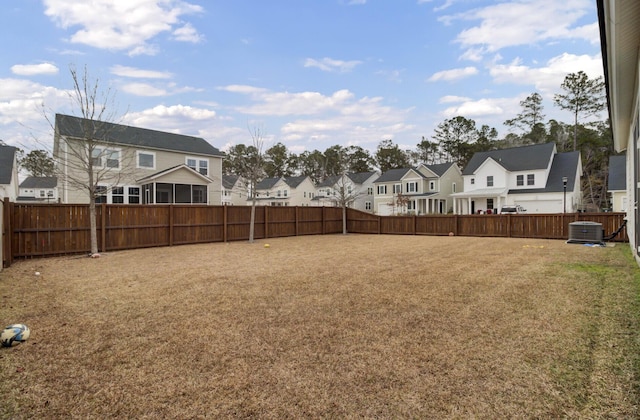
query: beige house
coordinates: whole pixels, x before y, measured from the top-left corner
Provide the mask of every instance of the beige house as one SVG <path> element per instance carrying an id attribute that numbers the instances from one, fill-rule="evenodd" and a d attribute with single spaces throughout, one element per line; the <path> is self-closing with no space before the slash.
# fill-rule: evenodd
<path id="1" fill-rule="evenodd" d="M 98 185 L 98 203 L 126 204 L 198 204 L 221 205 L 223 153 L 201 138 L 85 119 L 58 114 L 55 121 L 54 148 L 59 193 L 62 203 L 89 203 L 88 188 L 89 166 Z M 90 136 L 92 141 L 85 140 Z"/>
<path id="2" fill-rule="evenodd" d="M 268 206 L 307 206 L 312 205 L 312 200 L 315 194 L 316 187 L 308 176 L 298 176 L 296 177 L 286 177 L 264 178 L 256 187 L 256 191 L 257 205 Z M 251 205 L 251 200 L 247 200 L 247 204 Z"/>
<path id="3" fill-rule="evenodd" d="M 415 168 L 392 169 L 382 174 L 374 183 L 374 209 L 376 214 L 383 215 L 412 214 L 445 214 L 452 211 L 453 205 L 451 194 L 462 190 L 463 182 L 460 169 L 455 163 L 442 163 L 444 164 L 428 165 L 422 164 Z"/>

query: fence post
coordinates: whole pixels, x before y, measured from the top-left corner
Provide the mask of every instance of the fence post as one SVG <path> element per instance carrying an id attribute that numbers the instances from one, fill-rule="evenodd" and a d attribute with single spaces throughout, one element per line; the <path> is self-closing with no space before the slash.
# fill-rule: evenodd
<path id="1" fill-rule="evenodd" d="M 102 203 L 101 206 L 101 246 L 102 252 L 106 252 L 106 203 Z"/>
<path id="2" fill-rule="evenodd" d="M 379 236 L 381 233 L 381 216 L 378 215 L 377 218 L 377 232 Z"/>
<path id="3" fill-rule="evenodd" d="M 299 208 L 297 205 L 295 208 L 295 236 L 299 236 Z"/>
<path id="4" fill-rule="evenodd" d="M 457 236 L 458 236 L 459 232 L 459 218 L 458 214 L 455 214 L 454 217 L 454 235 Z"/>
<path id="5" fill-rule="evenodd" d="M 415 215 L 413 215 L 413 235 L 416 235 L 417 229 L 416 225 L 417 221 L 417 216 Z"/>
<path id="6" fill-rule="evenodd" d="M 8 197 L 5 197 L 3 207 L 3 223 L 2 232 L 0 232 L 0 235 L 2 235 L 3 245 L 3 254 L 2 258 L 3 260 L 2 264 L 6 267 L 10 267 L 12 263 L 13 259 L 12 236 L 13 238 L 12 229 L 13 231 L 12 222 L 12 215 L 14 210 L 13 203 L 10 203 Z"/>
<path id="7" fill-rule="evenodd" d="M 322 214 L 321 212 L 322 218 L 321 216 L 322 224 L 322 233 L 324 236 L 325 232 L 325 207 L 323 204 L 322 209 Z"/>
<path id="8" fill-rule="evenodd" d="M 511 214 L 509 213 L 507 213 L 507 237 L 510 238 L 512 237 L 512 227 Z"/>
<path id="9" fill-rule="evenodd" d="M 264 237 L 266 240 L 269 236 L 268 229 L 269 222 L 268 219 L 269 215 L 269 211 L 268 210 L 269 206 L 267 205 L 268 206 L 264 206 Z"/>
<path id="10" fill-rule="evenodd" d="M 170 204 L 169 207 L 169 246 L 173 246 L 174 234 L 174 213 L 173 204 Z"/>
<path id="11" fill-rule="evenodd" d="M 228 206 L 224 204 L 223 209 L 223 242 L 227 242 L 228 228 Z"/>

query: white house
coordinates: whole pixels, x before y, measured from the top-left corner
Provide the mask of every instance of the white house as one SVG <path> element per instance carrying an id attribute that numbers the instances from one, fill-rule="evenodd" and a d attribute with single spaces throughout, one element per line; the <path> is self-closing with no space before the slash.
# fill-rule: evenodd
<path id="1" fill-rule="evenodd" d="M 327 177 L 325 180 L 316 186 L 316 194 L 314 202 L 321 206 L 338 206 L 341 200 L 340 196 L 348 201 L 347 206 L 362 211 L 373 212 L 374 190 L 374 181 L 378 178 L 379 173 L 371 170 L 370 172 L 348 173 L 343 176 L 339 175 Z"/>
<path id="2" fill-rule="evenodd" d="M 242 179 L 242 178 L 236 175 L 222 175 L 222 205 L 246 205 L 247 203 L 248 191 L 245 184 Z"/>
<path id="3" fill-rule="evenodd" d="M 640 264 L 640 230 L 638 226 L 640 222 L 640 214 L 637 203 L 640 199 L 640 115 L 639 70 L 640 58 L 638 54 L 640 47 L 640 2 L 624 0 L 597 0 L 603 63 L 610 119 L 615 151 L 620 152 L 626 151 L 626 157 L 627 223 L 626 227 L 632 251 L 635 258 Z"/>
<path id="4" fill-rule="evenodd" d="M 308 176 L 298 176 L 294 177 L 282 177 L 266 178 L 259 182 L 256 187 L 256 193 L 257 205 L 270 206 L 310 206 L 315 195 L 316 187 Z M 251 205 L 251 200 L 247 199 L 246 204 Z"/>
<path id="5" fill-rule="evenodd" d="M 30 202 L 43 202 L 52 203 L 58 201 L 57 181 L 57 177 L 38 177 L 28 176 L 19 186 L 19 195 L 16 201 L 23 202 L 27 201 Z"/>
<path id="6" fill-rule="evenodd" d="M 494 213 L 500 210 L 503 205 L 518 205 L 530 213 L 552 213 L 577 212 L 582 200 L 580 181 L 582 166 L 579 152 L 557 153 L 555 143 L 547 143 L 534 145 L 475 153 L 463 171 L 464 191 L 453 194 L 454 202 L 454 213 L 459 214 Z"/>
<path id="7" fill-rule="evenodd" d="M 19 193 L 18 182 L 17 148 L 0 143 L 0 200 L 7 198 L 14 203 Z"/>

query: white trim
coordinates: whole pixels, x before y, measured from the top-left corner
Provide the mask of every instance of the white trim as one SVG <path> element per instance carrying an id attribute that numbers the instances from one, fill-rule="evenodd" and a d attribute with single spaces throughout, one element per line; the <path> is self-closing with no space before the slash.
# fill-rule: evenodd
<path id="1" fill-rule="evenodd" d="M 156 168 L 156 153 L 154 152 L 142 150 L 136 150 L 136 168 L 138 169 L 155 170 Z M 153 156 L 153 164 L 151 167 L 147 166 L 141 166 L 140 163 L 140 154 L 144 154 Z"/>

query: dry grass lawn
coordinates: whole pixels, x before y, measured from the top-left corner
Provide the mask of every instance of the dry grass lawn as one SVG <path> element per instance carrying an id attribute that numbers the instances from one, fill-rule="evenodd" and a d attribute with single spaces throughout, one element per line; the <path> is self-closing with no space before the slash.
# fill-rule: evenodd
<path id="1" fill-rule="evenodd" d="M 196 245 L 109 253 L 98 259 L 74 257 L 21 261 L 0 272 L 0 323 L 27 323 L 32 332 L 29 342 L 0 350 L 0 418 L 558 418 L 635 418 L 639 417 L 640 316 L 638 271 L 626 245 L 603 248 L 569 245 L 561 241 L 485 238 L 355 235 L 334 235 L 272 239 L 267 249 L 262 242 Z"/>

